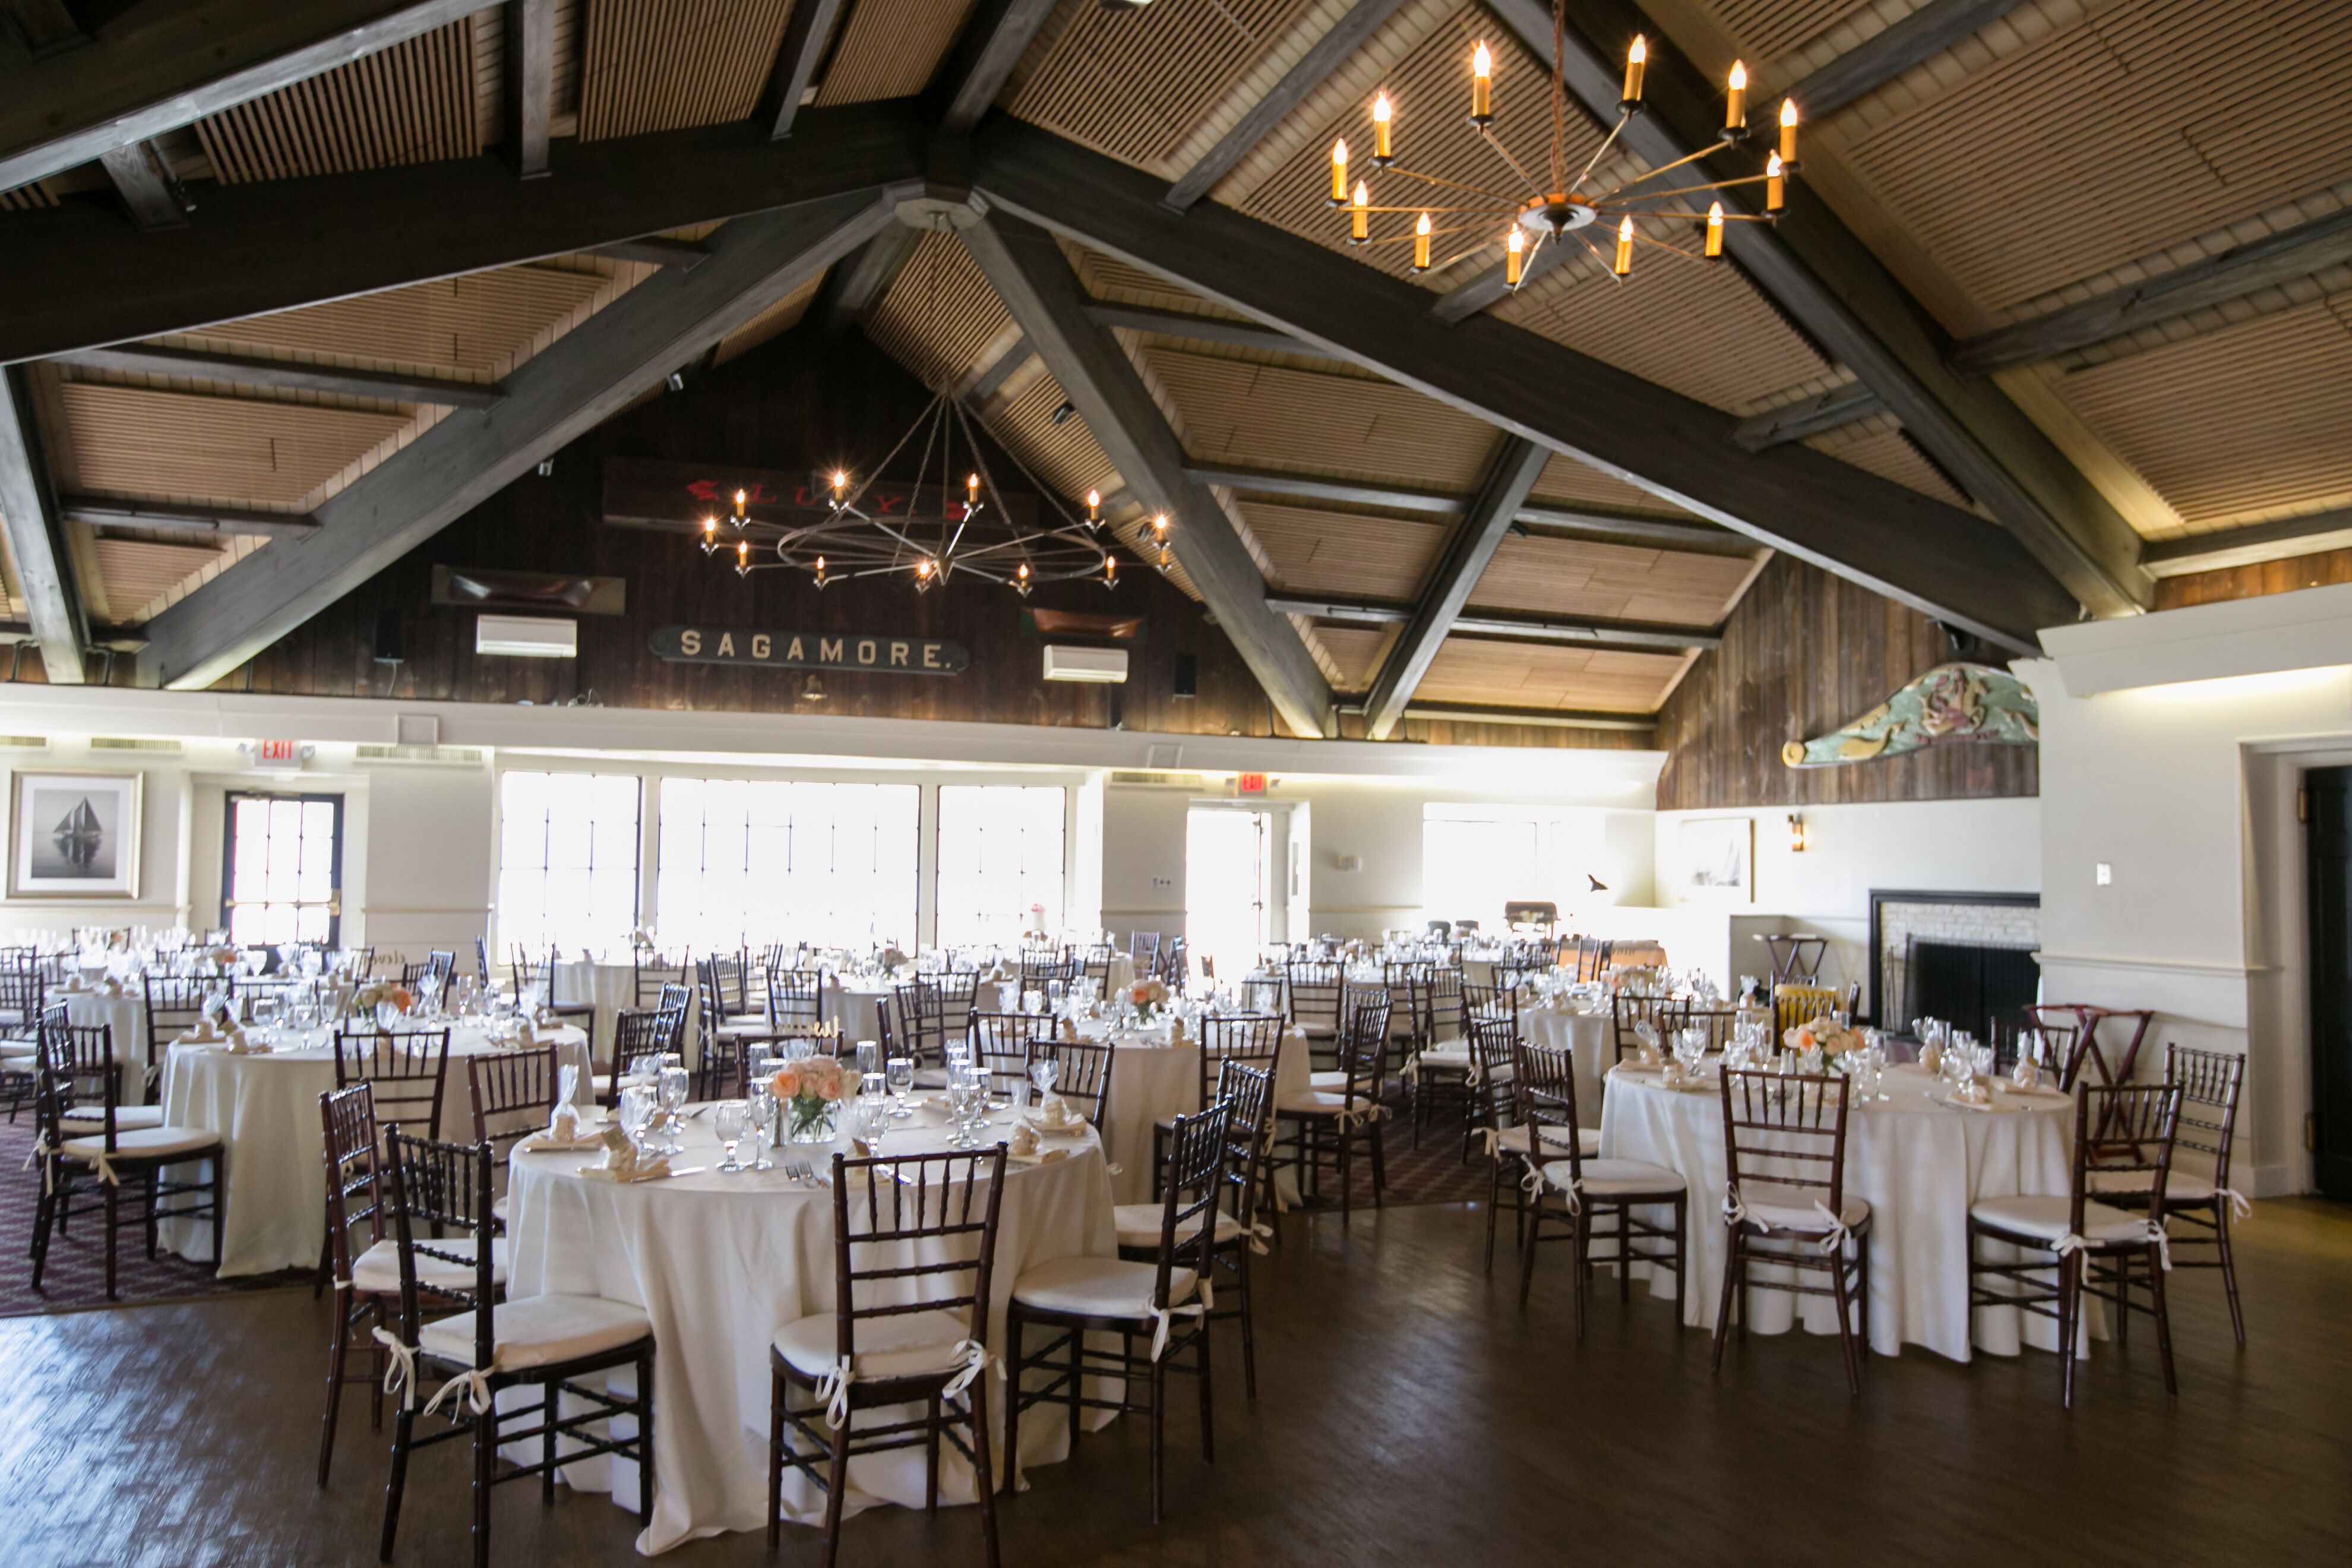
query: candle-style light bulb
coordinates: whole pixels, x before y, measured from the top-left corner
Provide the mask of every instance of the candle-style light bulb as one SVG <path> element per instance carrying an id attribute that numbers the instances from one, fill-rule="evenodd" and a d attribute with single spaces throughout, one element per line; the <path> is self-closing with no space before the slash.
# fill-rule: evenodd
<path id="1" fill-rule="evenodd" d="M 749 541 L 740 541 L 737 546 L 738 557 L 737 569 L 740 574 L 748 574 Z"/>
<path id="2" fill-rule="evenodd" d="M 1779 114 L 1780 132 L 1779 156 L 1785 167 L 1793 166 L 1797 161 L 1797 132 L 1799 121 L 1798 109 L 1792 99 L 1784 99 Z"/>
<path id="3" fill-rule="evenodd" d="M 836 504 L 841 501 L 845 494 L 847 479 L 846 472 L 835 469 L 831 476 L 831 488 L 834 500 Z"/>
<path id="4" fill-rule="evenodd" d="M 1169 526 L 1169 520 L 1163 512 L 1155 516 L 1152 525 L 1156 534 L 1164 535 Z"/>
<path id="5" fill-rule="evenodd" d="M 1349 154 L 1346 142 L 1342 138 L 1334 141 L 1331 155 L 1331 193 L 1329 198 L 1330 205 L 1343 205 L 1348 200 L 1348 167 Z"/>
<path id="6" fill-rule="evenodd" d="M 1506 273 L 1507 286 L 1516 289 L 1520 281 L 1523 268 L 1525 240 L 1525 230 L 1515 225 L 1507 235 Z"/>
<path id="7" fill-rule="evenodd" d="M 1724 229 L 1724 215 L 1721 201 L 1712 203 L 1707 216 L 1705 237 L 1704 257 L 1710 261 L 1720 261 L 1723 255 Z"/>
<path id="8" fill-rule="evenodd" d="M 1724 131 L 1727 138 L 1735 139 L 1744 134 L 1746 128 L 1746 100 L 1748 78 L 1743 62 L 1735 61 L 1728 74 L 1726 116 Z"/>
<path id="9" fill-rule="evenodd" d="M 1362 244 L 1368 240 L 1369 205 L 1369 195 L 1367 184 L 1360 179 L 1353 188 L 1350 210 L 1350 243 Z"/>
<path id="10" fill-rule="evenodd" d="M 1780 155 L 1776 153 L 1769 155 L 1766 169 L 1766 211 L 1770 214 L 1777 214 L 1784 210 L 1786 191 L 1785 164 Z"/>
<path id="11" fill-rule="evenodd" d="M 966 484 L 967 492 L 966 511 L 967 518 L 977 510 L 980 483 L 980 477 L 974 472 L 968 475 Z"/>
<path id="12" fill-rule="evenodd" d="M 1392 160 L 1391 133 L 1392 104 L 1382 90 L 1376 97 L 1371 110 L 1374 133 L 1373 164 L 1377 168 L 1386 168 Z"/>
<path id="13" fill-rule="evenodd" d="M 1491 121 L 1491 92 L 1492 56 L 1486 45 L 1481 39 L 1475 47 L 1472 59 L 1473 79 L 1473 105 L 1469 119 L 1472 124 L 1484 128 Z"/>
<path id="14" fill-rule="evenodd" d="M 1619 226 L 1612 272 L 1620 277 L 1629 276 L 1631 268 L 1634 229 L 1633 217 L 1629 215 L 1622 218 Z"/>
<path id="15" fill-rule="evenodd" d="M 1087 521 L 1092 524 L 1099 521 L 1100 495 L 1097 489 L 1090 489 L 1087 494 Z"/>
<path id="16" fill-rule="evenodd" d="M 1417 272 L 1426 270 L 1431 264 L 1432 220 L 1429 213 L 1423 212 L 1417 219 L 1414 229 L 1414 241 L 1413 269 Z"/>
<path id="17" fill-rule="evenodd" d="M 1107 586 L 1115 585 L 1116 567 L 1116 557 L 1107 552 L 1104 563 L 1104 579 Z"/>
<path id="18" fill-rule="evenodd" d="M 1646 42 L 1643 35 L 1637 34 L 1629 47 L 1621 101 L 1621 109 L 1629 110 L 1638 107 L 1642 99 L 1646 56 Z"/>

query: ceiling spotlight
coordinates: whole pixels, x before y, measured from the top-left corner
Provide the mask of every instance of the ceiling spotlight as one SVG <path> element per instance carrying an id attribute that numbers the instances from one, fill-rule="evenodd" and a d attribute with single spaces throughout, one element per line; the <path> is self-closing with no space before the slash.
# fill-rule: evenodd
<path id="1" fill-rule="evenodd" d="M 682 391 L 685 386 L 685 379 L 682 372 L 673 371 L 667 378 L 667 389 L 674 393 Z"/>
<path id="2" fill-rule="evenodd" d="M 536 467 L 536 474 L 542 479 L 551 477 L 554 470 L 554 462 L 552 458 L 541 460 Z"/>
<path id="3" fill-rule="evenodd" d="M 1049 416 L 1052 424 L 1058 426 L 1065 424 L 1076 412 L 1074 403 L 1066 400 L 1055 408 Z"/>

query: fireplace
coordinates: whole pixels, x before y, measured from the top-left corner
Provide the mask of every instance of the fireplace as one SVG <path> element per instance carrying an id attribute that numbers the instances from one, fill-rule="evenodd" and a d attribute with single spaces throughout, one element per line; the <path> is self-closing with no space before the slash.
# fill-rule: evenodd
<path id="1" fill-rule="evenodd" d="M 1869 1007 L 1874 1021 L 1884 1029 L 1906 1029 L 1917 1016 L 1935 1016 L 1986 1039 L 1990 1018 L 2038 1000 L 2039 894 L 2028 893 L 1873 889 L 1870 895 Z"/>

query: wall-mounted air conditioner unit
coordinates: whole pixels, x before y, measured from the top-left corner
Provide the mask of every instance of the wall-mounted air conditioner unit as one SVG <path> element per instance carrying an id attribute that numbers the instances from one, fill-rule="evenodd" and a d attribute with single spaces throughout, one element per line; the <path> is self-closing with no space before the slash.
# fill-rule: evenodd
<path id="1" fill-rule="evenodd" d="M 577 622 L 568 619 L 485 615 L 478 616 L 476 649 L 477 654 L 531 658 L 576 658 Z"/>
<path id="2" fill-rule="evenodd" d="M 1044 679 L 1053 681 L 1123 684 L 1128 679 L 1129 652 L 1122 648 L 1097 648 L 1047 644 L 1044 649 Z"/>

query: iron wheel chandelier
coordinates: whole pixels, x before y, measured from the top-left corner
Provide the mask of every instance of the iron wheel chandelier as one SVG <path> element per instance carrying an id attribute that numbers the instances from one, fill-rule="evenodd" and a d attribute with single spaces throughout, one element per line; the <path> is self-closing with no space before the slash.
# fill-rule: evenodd
<path id="1" fill-rule="evenodd" d="M 999 489 L 973 424 L 949 378 L 943 378 L 894 447 L 861 475 L 840 468 L 818 478 L 824 497 L 821 507 L 804 502 L 762 516 L 745 489 L 737 489 L 725 524 L 715 512 L 698 520 L 703 554 L 725 560 L 739 576 L 772 570 L 805 571 L 819 590 L 848 579 L 900 576 L 921 594 L 962 574 L 1027 595 L 1036 584 L 1091 579 L 1116 589 L 1120 561 L 1103 536 L 1099 492 L 1088 490 L 1084 519 L 1077 517 L 1015 457 L 1011 458 L 1045 512 L 1038 522 L 1022 521 Z M 881 478 L 920 437 L 916 474 L 910 486 Z M 1154 542 L 1162 571 L 1171 563 L 1167 517 L 1153 519 Z M 952 482 L 959 438 L 969 464 L 961 485 Z M 935 316 L 940 267 L 935 264 L 928 287 Z"/>
<path id="2" fill-rule="evenodd" d="M 1349 182 L 1349 152 L 1344 138 L 1336 141 L 1331 153 L 1329 205 L 1349 209 L 1350 245 L 1413 245 L 1412 272 L 1430 271 L 1434 240 L 1475 234 L 1466 247 L 1435 264 L 1447 267 L 1491 244 L 1495 223 L 1505 223 L 1506 282 L 1516 292 L 1535 257 L 1546 245 L 1580 244 L 1620 282 L 1630 277 L 1636 244 L 1706 263 L 1720 263 L 1727 222 L 1775 222 L 1785 207 L 1787 182 L 1796 170 L 1797 107 L 1784 98 L 1778 115 L 1778 144 L 1757 174 L 1652 189 L 1647 183 L 1748 141 L 1747 72 L 1737 60 L 1728 72 L 1724 121 L 1717 142 L 1603 189 L 1591 189 L 1599 165 L 1634 115 L 1641 112 L 1647 42 L 1637 34 L 1629 48 L 1617 122 L 1572 178 L 1568 170 L 1564 0 L 1554 0 L 1554 56 L 1549 83 L 1551 124 L 1545 183 L 1494 133 L 1492 123 L 1492 52 L 1482 39 L 1473 47 L 1470 124 L 1526 192 L 1520 196 L 1400 167 L 1393 155 L 1394 107 L 1384 89 L 1376 96 L 1371 110 L 1373 170 L 1478 199 L 1469 205 L 1429 206 L 1374 205 L 1366 177 Z M 1717 198 L 1703 215 L 1666 203 L 1759 183 L 1766 188 L 1763 213 L 1727 213 Z M 1653 238 L 1635 226 L 1641 216 L 1693 221 L 1704 227 L 1696 250 Z M 1374 215 L 1416 215 L 1409 234 L 1376 237 L 1370 232 Z M 1613 227 L 1613 253 L 1606 258 L 1582 231 L 1598 224 Z"/>

